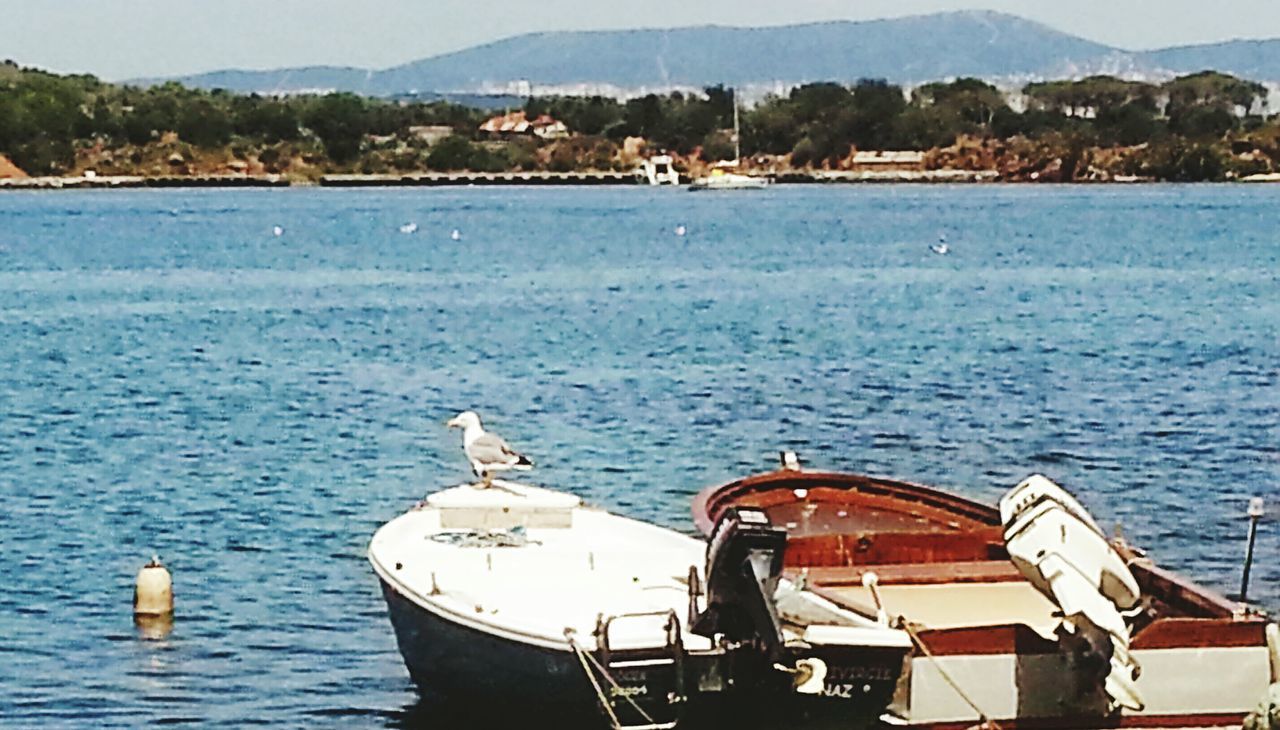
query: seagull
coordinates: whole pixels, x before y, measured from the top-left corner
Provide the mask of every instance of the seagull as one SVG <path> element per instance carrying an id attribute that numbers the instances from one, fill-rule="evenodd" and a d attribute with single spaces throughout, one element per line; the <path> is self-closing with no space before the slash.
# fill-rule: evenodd
<path id="1" fill-rule="evenodd" d="M 687 232 L 687 228 L 682 224 L 676 226 L 674 232 L 676 236 L 685 236 Z"/>
<path id="2" fill-rule="evenodd" d="M 534 465 L 528 458 L 515 451 L 501 438 L 496 435 L 485 432 L 481 425 L 479 416 L 474 411 L 464 411 L 447 422 L 447 426 L 463 428 L 464 452 L 471 464 L 474 473 L 483 479 L 483 488 L 492 487 L 493 472 L 511 470 L 528 470 Z"/>
<path id="3" fill-rule="evenodd" d="M 462 236 L 460 230 L 456 229 L 453 229 L 450 236 L 453 241 L 457 241 L 461 240 Z"/>
<path id="4" fill-rule="evenodd" d="M 273 227 L 273 235 L 277 237 L 282 236 L 284 232 L 284 228 L 278 224 Z"/>
<path id="5" fill-rule="evenodd" d="M 946 234 L 942 233 L 939 237 L 939 244 L 929 246 L 932 252 L 939 255 L 946 255 L 949 251 L 949 247 L 946 238 Z"/>
<path id="6" fill-rule="evenodd" d="M 412 234 L 418 231 L 418 225 L 414 222 L 410 222 L 400 226 L 399 229 L 400 232 L 406 234 Z"/>

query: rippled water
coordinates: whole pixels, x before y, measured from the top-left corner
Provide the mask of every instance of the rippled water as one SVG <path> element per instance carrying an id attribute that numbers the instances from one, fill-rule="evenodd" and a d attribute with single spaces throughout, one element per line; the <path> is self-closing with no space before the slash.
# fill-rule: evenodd
<path id="1" fill-rule="evenodd" d="M 634 516 L 689 530 L 688 500 L 701 487 L 770 467 L 778 449 L 796 449 L 809 465 L 901 476 L 991 501 L 1030 472 L 1042 471 L 1075 491 L 1104 525 L 1117 521 L 1163 563 L 1227 593 L 1238 590 L 1247 497 L 1261 494 L 1280 512 L 1280 236 L 1276 228 L 1280 187 L 796 187 L 724 195 L 641 189 L 501 189 L 74 192 L 0 195 L 0 457 L 4 506 L 0 513 L 0 724 L 130 726 L 162 723 L 376 726 L 416 724 L 415 695 L 401 662 L 363 549 L 373 531 L 426 492 L 467 477 L 457 438 L 442 421 L 468 407 L 540 463 L 532 478 Z M 133 575 L 157 551 L 175 572 L 177 625 L 165 641 L 140 641 L 129 614 Z M 1253 595 L 1280 609 L 1280 528 L 1271 520 L 1260 531 Z M 938 257 L 928 247 L 945 233 L 953 253 Z"/>

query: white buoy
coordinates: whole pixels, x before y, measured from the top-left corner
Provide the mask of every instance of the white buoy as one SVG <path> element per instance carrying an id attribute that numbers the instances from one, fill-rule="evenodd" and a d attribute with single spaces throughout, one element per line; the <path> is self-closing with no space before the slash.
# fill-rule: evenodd
<path id="1" fill-rule="evenodd" d="M 461 232 L 457 229 L 453 229 L 450 236 L 453 241 L 457 241 L 461 240 L 462 236 Z"/>
<path id="2" fill-rule="evenodd" d="M 134 600 L 134 617 L 148 617 L 171 616 L 174 609 L 171 574 L 155 556 L 137 573 Z"/>

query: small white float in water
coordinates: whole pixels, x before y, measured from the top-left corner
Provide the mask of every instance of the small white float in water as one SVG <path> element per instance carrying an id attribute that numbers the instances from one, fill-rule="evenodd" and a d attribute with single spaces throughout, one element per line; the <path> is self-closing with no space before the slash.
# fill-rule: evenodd
<path id="1" fill-rule="evenodd" d="M 172 579 L 170 573 L 154 555 L 152 560 L 141 569 L 136 578 L 134 600 L 134 619 L 142 638 L 152 640 L 164 639 L 170 632 L 173 625 L 173 605 Z"/>

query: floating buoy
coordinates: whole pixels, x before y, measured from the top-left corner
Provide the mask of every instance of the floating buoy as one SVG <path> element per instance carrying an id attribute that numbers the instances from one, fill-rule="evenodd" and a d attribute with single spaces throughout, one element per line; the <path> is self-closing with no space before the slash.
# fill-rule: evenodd
<path id="1" fill-rule="evenodd" d="M 154 555 L 152 559 L 137 574 L 134 599 L 134 617 L 151 617 L 172 616 L 174 608 L 171 574 Z"/>

